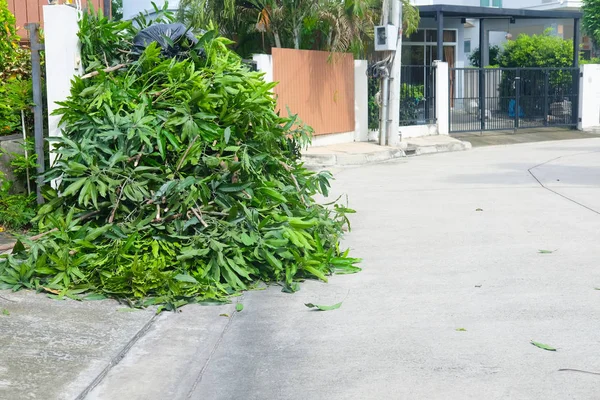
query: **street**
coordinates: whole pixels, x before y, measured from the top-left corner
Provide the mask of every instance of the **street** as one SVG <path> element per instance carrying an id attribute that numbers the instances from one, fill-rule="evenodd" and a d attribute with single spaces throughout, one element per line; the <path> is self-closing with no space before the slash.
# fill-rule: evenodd
<path id="1" fill-rule="evenodd" d="M 347 194 L 350 207 L 358 212 L 351 216 L 352 228 L 345 241 L 353 256 L 363 258 L 362 273 L 330 277 L 329 283 L 306 281 L 297 294 L 284 294 L 278 286 L 247 292 L 227 306 L 185 306 L 180 313 L 163 313 L 95 387 L 77 391 L 83 398 L 112 400 L 195 399 L 201 400 L 265 399 L 596 399 L 600 385 L 600 289 L 600 245 L 600 138 L 475 148 L 467 151 L 399 159 L 379 164 L 334 169 L 334 195 Z M 304 303 L 330 305 L 340 302 L 341 308 L 330 311 L 311 311 Z M 551 352 L 530 344 L 531 340 L 556 348 Z M 236 301 L 244 305 L 242 312 L 235 312 Z M 5 365 L 6 357 L 0 354 L 0 365 Z M 0 399 L 4 387 L 0 375 Z"/>

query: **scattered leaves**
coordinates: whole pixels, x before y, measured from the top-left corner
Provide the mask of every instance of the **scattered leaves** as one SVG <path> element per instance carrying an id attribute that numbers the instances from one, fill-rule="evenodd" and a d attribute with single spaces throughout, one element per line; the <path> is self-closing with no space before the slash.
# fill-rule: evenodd
<path id="1" fill-rule="evenodd" d="M 468 331 L 464 328 L 456 328 L 456 331 L 463 332 Z"/>
<path id="2" fill-rule="evenodd" d="M 244 308 L 243 304 L 241 303 L 237 303 L 236 306 L 236 310 L 237 312 L 241 312 Z"/>
<path id="3" fill-rule="evenodd" d="M 229 318 L 230 316 L 230 315 L 226 313 L 223 313 L 218 316 L 225 317 Z"/>
<path id="4" fill-rule="evenodd" d="M 478 208 L 474 211 L 480 212 L 484 210 L 482 208 Z"/>
<path id="5" fill-rule="evenodd" d="M 530 343 L 535 346 L 542 349 L 549 351 L 556 351 L 556 348 L 554 348 L 548 345 L 538 342 L 536 342 L 532 340 Z"/>
<path id="6" fill-rule="evenodd" d="M 340 302 L 333 305 L 329 306 L 313 304 L 314 303 L 305 303 L 305 306 L 309 308 L 318 310 L 319 311 L 329 311 L 337 309 L 341 307 L 342 303 L 343 302 Z"/>
<path id="7" fill-rule="evenodd" d="M 542 254 L 551 254 L 557 250 L 544 250 L 542 249 L 537 251 L 539 252 L 537 253 Z"/>
<path id="8" fill-rule="evenodd" d="M 9 310 L 5 309 L 2 309 L 2 315 L 7 316 L 11 315 L 10 314 Z"/>

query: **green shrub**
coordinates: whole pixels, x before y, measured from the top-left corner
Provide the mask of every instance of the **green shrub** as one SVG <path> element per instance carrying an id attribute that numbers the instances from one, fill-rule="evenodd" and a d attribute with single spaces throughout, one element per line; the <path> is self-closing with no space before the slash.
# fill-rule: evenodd
<path id="1" fill-rule="evenodd" d="M 12 182 L 6 179 L 4 174 L 0 171 L 0 226 L 9 230 L 20 230 L 29 225 L 36 214 L 36 199 L 34 194 L 30 196 L 19 194 L 11 194 Z"/>
<path id="2" fill-rule="evenodd" d="M 489 46 L 489 65 L 499 65 L 499 58 L 501 51 L 500 47 L 496 45 L 492 45 L 494 46 Z M 479 62 L 480 56 L 480 51 L 477 47 L 468 57 L 471 66 L 479 68 L 480 64 Z"/>

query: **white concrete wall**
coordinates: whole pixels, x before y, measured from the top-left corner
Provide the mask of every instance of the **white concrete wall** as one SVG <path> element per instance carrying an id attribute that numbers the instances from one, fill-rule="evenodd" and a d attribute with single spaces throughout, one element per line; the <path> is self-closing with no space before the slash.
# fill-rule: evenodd
<path id="1" fill-rule="evenodd" d="M 581 8 L 583 2 L 580 0 L 546 0 L 548 1 L 540 0 L 503 0 L 503 8 L 510 8 L 519 9 L 523 8 L 539 10 L 564 10 L 577 9 Z"/>
<path id="2" fill-rule="evenodd" d="M 263 54 L 253 54 L 253 61 L 255 61 L 257 65 L 257 69 L 265 74 L 264 79 L 267 82 L 273 82 L 273 64 L 271 55 Z"/>
<path id="3" fill-rule="evenodd" d="M 123 0 L 123 19 L 131 19 L 137 16 L 140 12 L 144 12 L 153 13 L 154 9 L 151 2 L 154 2 L 160 10 L 164 6 L 165 0 Z M 174 11 L 178 10 L 180 1 L 178 0 L 168 0 L 168 6 L 169 10 Z"/>
<path id="4" fill-rule="evenodd" d="M 590 131 L 600 133 L 600 65 L 590 65 L 582 65 L 581 68 L 583 75 L 580 80 L 579 115 L 580 121 L 578 125 L 578 130 Z"/>
<path id="5" fill-rule="evenodd" d="M 367 72 L 368 62 L 365 60 L 354 60 L 354 77 L 355 85 L 354 90 L 355 112 L 355 124 L 354 141 L 368 141 L 368 85 Z"/>
<path id="6" fill-rule="evenodd" d="M 56 103 L 67 99 L 70 93 L 72 78 L 77 75 L 81 75 L 83 70 L 81 63 L 80 48 L 80 43 L 77 35 L 79 30 L 76 9 L 66 5 L 45 5 L 43 9 L 45 45 L 45 58 L 48 113 L 48 121 L 49 137 L 62 136 L 62 131 L 59 125 L 60 116 L 50 115 L 59 107 Z M 51 152 L 49 159 L 52 166 L 57 156 Z"/>
<path id="7" fill-rule="evenodd" d="M 440 135 L 448 135 L 449 133 L 449 71 L 448 64 L 443 62 L 436 62 L 436 105 L 437 133 Z"/>

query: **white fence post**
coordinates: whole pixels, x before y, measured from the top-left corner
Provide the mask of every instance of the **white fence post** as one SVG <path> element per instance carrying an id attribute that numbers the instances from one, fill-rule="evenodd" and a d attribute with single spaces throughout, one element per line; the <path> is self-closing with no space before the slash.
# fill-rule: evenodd
<path id="1" fill-rule="evenodd" d="M 354 90 L 355 116 L 355 128 L 354 141 L 360 142 L 364 142 L 368 141 L 368 87 L 367 70 L 368 62 L 365 60 L 354 60 L 354 77 L 355 81 Z"/>
<path id="2" fill-rule="evenodd" d="M 437 130 L 439 135 L 449 135 L 449 129 L 449 73 L 448 62 L 433 61 L 436 68 L 435 99 L 435 105 L 437 124 Z"/>
<path id="3" fill-rule="evenodd" d="M 59 106 L 55 103 L 66 100 L 70 93 L 72 80 L 74 76 L 82 74 L 82 70 L 80 50 L 80 42 L 77 35 L 79 30 L 78 23 L 78 13 L 74 7 L 66 5 L 43 5 L 44 25 L 46 77 L 48 112 L 48 128 L 50 137 L 62 136 L 62 131 L 59 125 L 60 117 L 51 115 Z M 49 157 L 51 167 L 54 163 L 57 156 L 52 150 L 52 145 Z"/>
<path id="4" fill-rule="evenodd" d="M 579 109 L 579 117 L 578 130 L 600 132 L 600 65 L 595 64 L 581 65 L 582 78 L 580 78 Z"/>
<path id="5" fill-rule="evenodd" d="M 252 58 L 256 63 L 258 71 L 265 73 L 264 80 L 268 83 L 273 82 L 273 64 L 272 60 L 273 60 L 272 56 L 267 54 L 254 54 Z"/>

